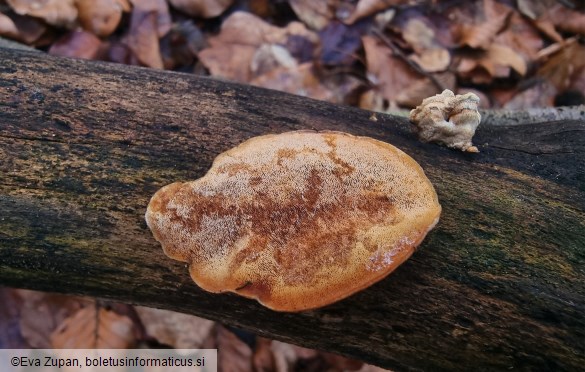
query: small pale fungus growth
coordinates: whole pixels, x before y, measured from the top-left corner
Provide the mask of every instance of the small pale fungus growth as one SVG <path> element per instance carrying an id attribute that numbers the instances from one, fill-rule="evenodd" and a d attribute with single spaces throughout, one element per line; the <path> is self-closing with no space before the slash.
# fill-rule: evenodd
<path id="1" fill-rule="evenodd" d="M 441 211 L 435 190 L 419 165 L 402 151 L 384 142 L 337 132 L 299 131 L 253 138 L 218 156 L 205 176 L 195 181 L 166 185 L 151 198 L 146 214 L 147 224 L 169 257 L 188 263 L 191 276 L 200 287 L 211 292 L 233 292 L 258 301 L 269 308 L 280 311 L 300 311 L 324 306 L 344 298 L 382 279 L 407 259 L 437 222 Z"/>
<path id="2" fill-rule="evenodd" d="M 440 94 L 424 99 L 421 104 L 410 112 L 410 121 L 415 125 L 415 129 L 420 140 L 424 142 L 434 142 L 442 144 L 448 147 L 467 152 L 479 152 L 478 148 L 472 144 L 472 138 L 481 120 L 481 116 L 478 110 L 479 97 L 473 93 L 469 93 L 461 95 L 456 95 L 451 91 L 447 89 Z"/>

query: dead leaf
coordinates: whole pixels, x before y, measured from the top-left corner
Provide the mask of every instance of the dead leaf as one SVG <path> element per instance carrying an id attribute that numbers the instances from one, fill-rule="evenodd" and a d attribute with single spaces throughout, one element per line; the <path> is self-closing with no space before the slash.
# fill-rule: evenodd
<path id="1" fill-rule="evenodd" d="M 381 94 L 377 90 L 371 89 L 362 94 L 359 99 L 357 106 L 362 109 L 370 111 L 383 112 L 387 110 L 388 106 Z"/>
<path id="2" fill-rule="evenodd" d="M 209 18 L 216 17 L 223 13 L 228 7 L 232 5 L 233 0 L 169 0 L 172 6 L 192 16 L 196 17 Z"/>
<path id="3" fill-rule="evenodd" d="M 360 369 L 364 366 L 363 362 L 351 359 L 335 354 L 308 349 L 276 341 L 272 341 L 271 345 L 271 349 L 275 367 L 273 370 L 280 372 L 295 371 L 329 371 L 333 372 L 338 371 L 355 371 Z"/>
<path id="4" fill-rule="evenodd" d="M 392 8 L 385 11 L 378 13 L 374 18 L 374 22 L 377 28 L 384 31 L 393 20 L 397 13 L 396 9 Z"/>
<path id="5" fill-rule="evenodd" d="M 329 24 L 332 19 L 334 19 L 335 13 L 339 0 L 324 0 L 320 1 L 308 0 L 289 0 L 289 3 L 295 13 L 306 25 L 315 30 L 320 30 Z"/>
<path id="6" fill-rule="evenodd" d="M 460 45 L 466 45 L 473 48 L 477 48 L 488 49 L 496 35 L 503 29 L 512 10 L 512 9 L 494 0 L 484 0 L 483 5 L 471 20 L 471 22 L 457 24 L 457 28 L 458 40 Z"/>
<path id="7" fill-rule="evenodd" d="M 274 69 L 251 80 L 250 84 L 262 87 L 281 91 L 338 104 L 347 104 L 353 95 L 362 85 L 360 80 L 348 74 L 332 74 L 328 76 L 324 76 L 320 75 L 312 62 L 308 62 L 292 68 L 282 67 Z"/>
<path id="8" fill-rule="evenodd" d="M 224 327 L 218 325 L 216 329 L 216 345 L 214 347 L 218 349 L 218 372 L 252 372 L 252 351 L 248 345 L 242 341 L 230 331 Z"/>
<path id="9" fill-rule="evenodd" d="M 580 92 L 582 95 L 585 94 L 585 68 L 581 68 L 580 71 L 576 71 L 569 87 L 568 86 L 568 90 L 572 90 L 578 92 Z"/>
<path id="10" fill-rule="evenodd" d="M 206 46 L 206 41 L 204 35 L 192 20 L 186 20 L 174 24 L 170 32 L 161 40 L 160 44 L 161 52 L 164 63 L 164 68 L 170 70 L 192 65 L 195 61 L 198 52 Z"/>
<path id="11" fill-rule="evenodd" d="M 424 71 L 431 72 L 443 71 L 450 65 L 450 55 L 448 51 L 437 43 L 435 39 L 435 34 L 432 28 L 428 26 L 424 22 L 419 19 L 413 18 L 407 24 L 403 32 L 403 36 L 406 42 L 412 47 L 416 54 L 410 58 L 421 67 Z"/>
<path id="12" fill-rule="evenodd" d="M 171 19 L 168 6 L 165 0 L 129 0 L 134 5 L 131 13 L 129 30 L 122 40 L 132 52 L 132 57 L 124 56 L 121 48 L 117 47 L 115 53 L 110 52 L 112 60 L 118 60 L 119 57 L 132 64 L 139 64 L 150 67 L 162 69 L 164 65 L 161 56 L 159 39 L 168 33 L 171 27 Z"/>
<path id="13" fill-rule="evenodd" d="M 20 35 L 19 31 L 16 26 L 12 19 L 2 13 L 0 13 L 0 36 L 5 37 L 12 39 L 18 39 Z"/>
<path id="14" fill-rule="evenodd" d="M 272 350 L 271 348 L 272 340 L 266 338 L 260 337 L 256 337 L 256 346 L 253 355 L 252 360 L 254 371 L 259 372 L 267 372 L 271 371 L 282 372 L 278 370 L 277 371 L 274 359 Z"/>
<path id="15" fill-rule="evenodd" d="M 215 322 L 190 315 L 184 314 L 171 311 L 137 306 L 136 305 L 135 309 L 146 329 L 147 334 L 156 339 L 159 343 L 171 346 L 178 349 L 194 349 L 201 348 L 205 339 L 207 338 Z"/>
<path id="16" fill-rule="evenodd" d="M 313 63 L 306 63 L 300 65 L 295 68 L 281 68 L 275 69 L 256 78 L 250 81 L 250 84 L 270 89 L 272 89 L 321 100 L 328 101 L 334 96 L 334 93 L 321 84 L 320 80 L 315 73 Z"/>
<path id="17" fill-rule="evenodd" d="M 172 20 L 169 11 L 169 7 L 166 0 L 130 0 L 133 6 L 133 10 L 132 13 L 140 13 L 138 14 L 153 12 L 156 16 L 156 24 L 157 36 L 160 38 L 166 35 L 170 31 L 172 24 Z"/>
<path id="18" fill-rule="evenodd" d="M 290 45 L 290 41 L 298 42 L 305 39 L 305 45 L 316 43 L 317 36 L 303 25 L 297 22 L 290 22 L 285 29 L 270 25 L 261 19 L 249 13 L 243 12 L 235 12 L 224 21 L 219 35 L 208 39 L 209 47 L 199 52 L 198 56 L 200 60 L 210 71 L 211 75 L 242 82 L 248 82 L 258 74 L 265 74 L 268 66 L 278 67 L 283 65 L 292 66 L 292 61 L 280 47 Z M 258 52 L 261 47 L 269 50 L 268 54 L 264 51 Z M 255 72 L 252 68 L 252 64 L 255 59 Z M 262 61 L 262 58 L 269 58 L 271 61 Z"/>
<path id="19" fill-rule="evenodd" d="M 22 16 L 10 11 L 5 14 L 0 13 L 0 36 L 10 38 L 24 43 L 28 45 L 35 45 L 38 40 L 46 33 L 48 27 L 45 23 L 35 18 L 26 16 Z"/>
<path id="20" fill-rule="evenodd" d="M 532 19 L 536 19 L 545 13 L 551 8 L 557 4 L 557 0 L 542 0 L 538 1 L 528 0 L 517 0 L 517 7 L 520 13 Z"/>
<path id="21" fill-rule="evenodd" d="M 61 349 L 125 349 L 130 347 L 135 341 L 133 326 L 132 322 L 127 316 L 122 316 L 98 306 L 87 306 L 66 319 L 58 327 L 51 335 L 51 344 L 52 348 Z"/>
<path id="22" fill-rule="evenodd" d="M 310 39 L 312 38 L 299 35 L 291 35 L 288 36 L 284 45 L 291 55 L 300 63 L 308 62 L 313 60 L 314 53 L 314 49 L 316 48 L 315 42 Z"/>
<path id="23" fill-rule="evenodd" d="M 491 83 L 494 78 L 505 78 L 509 77 L 512 69 L 522 76 L 526 74 L 527 70 L 527 64 L 520 54 L 508 47 L 497 44 L 493 44 L 484 52 L 478 52 L 460 55 L 456 64 L 456 69 L 459 76 L 466 79 L 470 79 L 474 84 L 486 84 Z"/>
<path id="24" fill-rule="evenodd" d="M 498 73 L 498 68 L 502 66 L 510 67 L 522 76 L 526 74 L 527 70 L 527 65 L 525 60 L 515 51 L 509 47 L 497 44 L 493 44 L 488 48 L 486 57 L 480 62 L 494 77 L 508 77 L 510 73 Z"/>
<path id="25" fill-rule="evenodd" d="M 561 44 L 555 53 L 551 55 L 545 63 L 541 66 L 537 72 L 538 76 L 548 81 L 555 86 L 558 91 L 563 91 L 571 87 L 573 81 L 578 80 L 578 77 L 582 74 L 585 69 L 585 46 L 580 43 L 577 38 L 572 38 Z"/>
<path id="26" fill-rule="evenodd" d="M 259 76 L 269 72 L 280 67 L 283 67 L 287 69 L 296 68 L 298 64 L 296 60 L 285 47 L 275 44 L 262 44 L 256 51 L 253 57 L 250 65 L 253 75 Z"/>
<path id="27" fill-rule="evenodd" d="M 103 54 L 102 43 L 100 39 L 90 32 L 80 30 L 78 31 L 69 32 L 52 44 L 49 50 L 49 54 L 67 57 L 88 59 L 92 60 L 101 59 L 99 54 Z"/>
<path id="28" fill-rule="evenodd" d="M 563 41 L 564 37 L 559 34 L 555 28 L 555 26 L 552 22 L 546 15 L 547 9 L 554 7 L 556 0 L 547 0 L 540 2 L 532 2 L 537 6 L 526 9 L 520 6 L 521 5 L 526 5 L 530 3 L 530 1 L 523 1 L 519 3 L 519 10 L 523 14 L 534 20 L 535 27 L 545 35 L 555 42 L 559 43 Z"/>
<path id="29" fill-rule="evenodd" d="M 319 60 L 322 65 L 351 65 L 357 58 L 357 52 L 361 46 L 361 36 L 365 31 L 365 24 L 357 24 L 349 26 L 342 23 L 333 21 L 326 26 L 319 32 L 321 42 L 321 46 L 319 54 Z"/>
<path id="30" fill-rule="evenodd" d="M 22 336 L 20 328 L 20 322 L 22 303 L 22 299 L 17 295 L 15 290 L 11 288 L 0 287 L 0 302 L 3 306 L 0 306 L 0 349 L 25 349 L 30 347 Z"/>
<path id="31" fill-rule="evenodd" d="M 266 35 L 276 32 L 276 27 L 270 25 L 259 18 L 251 14 L 242 12 L 235 12 L 223 22 L 219 35 L 208 38 L 209 47 L 199 52 L 198 56 L 205 67 L 209 69 L 212 76 L 230 79 L 235 81 L 244 82 L 248 82 L 252 77 L 250 66 L 257 49 L 264 43 L 266 43 Z"/>
<path id="32" fill-rule="evenodd" d="M 413 61 L 425 71 L 428 72 L 438 72 L 445 71 L 449 67 L 451 60 L 451 56 L 448 50 L 444 48 L 432 48 L 424 51 L 419 55 L 415 54 L 409 57 Z"/>
<path id="33" fill-rule="evenodd" d="M 538 51 L 542 49 L 544 44 L 541 36 L 535 27 L 517 12 L 513 11 L 510 17 L 508 25 L 502 32 L 498 34 L 494 40 L 494 43 L 500 45 L 508 47 L 512 49 L 523 57 L 527 61 L 532 61 L 536 59 L 538 55 Z"/>
<path id="34" fill-rule="evenodd" d="M 402 31 L 402 35 L 404 39 L 408 44 L 418 55 L 429 49 L 441 46 L 435 41 L 435 32 L 422 18 L 410 18 Z"/>
<path id="35" fill-rule="evenodd" d="M 393 6 L 400 5 L 406 2 L 405 0 L 359 0 L 355 8 L 351 14 L 345 19 L 342 21 L 347 24 L 353 24 L 358 20 L 369 16 L 374 14 L 378 12 L 389 8 Z"/>
<path id="36" fill-rule="evenodd" d="M 253 366 L 255 371 L 273 371 L 277 372 L 300 371 L 349 371 L 380 372 L 387 371 L 373 366 L 369 366 L 360 361 L 354 360 L 341 356 L 324 352 L 318 352 L 314 350 L 260 337 L 256 337 L 255 348 L 253 356 Z"/>
<path id="37" fill-rule="evenodd" d="M 271 344 L 271 349 L 276 369 L 276 371 L 281 372 L 293 371 L 296 363 L 300 359 L 308 360 L 317 356 L 318 352 L 314 350 L 304 348 L 279 341 L 273 340 Z"/>
<path id="38" fill-rule="evenodd" d="M 77 17 L 77 9 L 75 5 L 75 0 L 7 0 L 7 2 L 17 14 L 23 15 L 27 15 L 40 18 L 44 20 L 49 24 L 61 27 L 74 28 Z"/>
<path id="39" fill-rule="evenodd" d="M 526 89 L 520 92 L 516 92 L 510 100 L 503 105 L 503 108 L 511 110 L 523 110 L 528 108 L 552 106 L 554 98 L 558 91 L 550 82 L 543 82 L 528 89 Z"/>
<path id="40" fill-rule="evenodd" d="M 437 72 L 446 70 L 451 61 L 451 56 L 448 50 L 443 47 L 435 38 L 435 32 L 432 26 L 422 19 L 413 17 L 408 20 L 402 32 L 402 36 L 415 53 L 408 57 L 426 72 Z"/>
<path id="41" fill-rule="evenodd" d="M 207 45 L 206 39 L 202 32 L 193 21 L 190 20 L 178 23 L 177 23 L 174 29 L 177 34 L 183 39 L 185 40 L 185 46 L 194 56 Z"/>
<path id="42" fill-rule="evenodd" d="M 479 62 L 479 58 L 483 58 L 484 52 L 479 55 L 475 53 L 472 55 L 466 53 L 463 55 L 461 55 L 456 58 L 456 62 L 454 63 L 456 68 L 457 74 L 461 78 L 470 80 L 473 84 L 489 84 L 493 79 L 493 77 L 488 70 L 483 67 Z"/>
<path id="43" fill-rule="evenodd" d="M 250 65 L 258 48 L 264 41 L 264 35 L 272 31 L 274 28 L 257 17 L 243 12 L 236 12 L 226 19 L 223 23 L 219 35 L 208 38 L 209 47 L 199 52 L 198 56 L 200 60 L 213 76 L 219 77 L 241 82 L 249 82 L 252 75 L 250 69 Z"/>
<path id="44" fill-rule="evenodd" d="M 396 108 L 398 105 L 397 99 L 400 93 L 407 90 L 416 83 L 425 78 L 416 72 L 405 62 L 399 58 L 392 55 L 392 51 L 388 47 L 372 36 L 364 36 L 362 39 L 366 57 L 368 78 L 374 85 L 376 90 L 388 103 L 389 107 L 385 107 L 383 111 L 389 108 Z"/>
<path id="45" fill-rule="evenodd" d="M 134 55 L 126 43 L 119 41 L 114 41 L 110 43 L 110 46 L 107 52 L 107 60 L 113 62 L 122 64 L 135 65 L 139 64 L 139 62 Z"/>
<path id="46" fill-rule="evenodd" d="M 154 11 L 144 11 L 140 8 L 134 8 L 131 15 L 130 27 L 129 32 L 123 40 L 140 63 L 145 66 L 162 69 L 163 65 L 162 57 L 160 51 L 158 28 L 157 22 L 158 16 Z"/>
<path id="47" fill-rule="evenodd" d="M 441 89 L 440 87 L 428 78 L 424 78 L 416 81 L 411 85 L 396 94 L 395 101 L 400 107 L 409 108 L 413 108 L 419 105 L 423 99 L 440 93 Z M 456 84 L 456 76 L 451 72 L 447 71 L 442 73 L 433 74 L 433 76 L 441 85 L 444 88 L 452 90 Z"/>
<path id="48" fill-rule="evenodd" d="M 320 353 L 328 364 L 330 365 L 333 370 L 346 371 L 356 371 L 360 369 L 364 364 L 364 362 L 358 360 L 352 359 L 339 355 L 331 353 L 325 352 L 320 352 Z"/>
<path id="49" fill-rule="evenodd" d="M 84 29 L 100 37 L 106 37 L 113 33 L 118 26 L 122 17 L 123 12 L 129 12 L 131 8 L 127 0 L 103 0 L 99 1 L 89 0 L 76 0 L 77 7 L 79 15 L 79 22 Z"/>
<path id="50" fill-rule="evenodd" d="M 585 35 L 585 14 L 568 8 L 558 3 L 552 6 L 538 18 L 538 22 L 549 22 L 554 25 L 556 30 L 576 34 Z"/>
<path id="51" fill-rule="evenodd" d="M 15 291 L 17 295 L 22 299 L 22 306 L 20 316 L 20 327 L 22 335 L 32 348 L 51 348 L 50 335 L 59 324 L 66 318 L 80 309 L 84 306 L 92 305 L 93 301 L 84 298 L 62 295 L 20 289 Z"/>
<path id="52" fill-rule="evenodd" d="M 491 100 L 491 108 L 500 108 L 504 106 L 518 91 L 517 87 L 512 87 L 504 86 L 506 87 L 497 86 L 488 87 L 488 94 Z"/>

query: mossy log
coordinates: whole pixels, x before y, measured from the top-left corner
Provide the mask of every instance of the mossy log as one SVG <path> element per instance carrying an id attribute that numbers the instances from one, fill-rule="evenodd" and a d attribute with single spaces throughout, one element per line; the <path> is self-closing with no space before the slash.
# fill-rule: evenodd
<path id="1" fill-rule="evenodd" d="M 0 285 L 84 295 L 167 309 L 198 315 L 283 341 L 334 352 L 397 370 L 577 370 L 585 364 L 585 121 L 564 121 L 504 126 L 492 121 L 481 125 L 474 140 L 481 152 L 472 155 L 417 141 L 406 119 L 370 112 L 263 89 L 184 74 L 109 64 L 57 58 L 37 53 L 0 48 Z M 205 173 L 215 156 L 252 136 L 300 129 L 335 130 L 368 136 L 396 145 L 420 163 L 436 188 L 443 210 L 440 222 L 409 261 L 384 280 L 347 299 L 321 309 L 300 313 L 278 313 L 232 294 L 209 294 L 199 289 L 190 278 L 185 265 L 167 258 L 145 225 L 144 212 L 152 193 L 167 183 L 196 179 Z"/>

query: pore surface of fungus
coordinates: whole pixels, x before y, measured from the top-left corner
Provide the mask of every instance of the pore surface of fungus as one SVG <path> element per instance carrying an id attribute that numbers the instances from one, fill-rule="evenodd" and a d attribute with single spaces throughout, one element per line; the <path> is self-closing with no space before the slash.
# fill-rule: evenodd
<path id="1" fill-rule="evenodd" d="M 481 120 L 481 116 L 478 111 L 479 97 L 473 93 L 468 93 L 460 95 L 456 95 L 450 90 L 446 89 L 440 94 L 424 99 L 422 103 L 410 112 L 410 121 L 415 125 L 415 129 L 420 140 L 424 142 L 436 142 L 466 152 L 479 152 L 476 146 L 472 145 L 472 138 Z"/>
<path id="2" fill-rule="evenodd" d="M 196 181 L 166 185 L 153 196 L 148 206 L 145 220 L 168 256 L 188 263 L 191 276 L 200 287 L 211 292 L 231 291 L 258 301 L 271 309 L 282 311 L 298 311 L 320 307 L 344 298 L 382 279 L 408 258 L 438 220 L 441 209 L 434 189 L 421 168 L 412 158 L 393 146 L 377 140 L 336 132 L 300 131 L 255 137 L 218 156 L 205 176 Z"/>

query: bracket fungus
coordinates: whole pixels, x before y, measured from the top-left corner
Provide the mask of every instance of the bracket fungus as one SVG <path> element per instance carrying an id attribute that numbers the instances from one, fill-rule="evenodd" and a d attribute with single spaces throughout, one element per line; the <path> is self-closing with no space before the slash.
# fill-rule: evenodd
<path id="1" fill-rule="evenodd" d="M 279 311 L 300 311 L 321 307 L 342 299 L 382 279 L 408 258 L 438 221 L 441 210 L 435 190 L 419 165 L 405 153 L 391 145 L 368 137 L 359 137 L 339 132 L 296 131 L 280 134 L 255 137 L 218 156 L 205 176 L 195 181 L 173 183 L 162 188 L 151 199 L 145 216 L 148 226 L 168 257 L 188 263 L 192 278 L 203 289 L 214 293 L 230 291 L 256 300 L 269 308 Z"/>
<path id="2" fill-rule="evenodd" d="M 472 138 L 481 120 L 481 116 L 478 110 L 479 97 L 473 93 L 468 93 L 461 95 L 455 95 L 452 91 L 445 89 L 442 93 L 428 98 L 424 99 L 421 104 L 410 112 L 410 121 L 415 125 L 415 129 L 420 140 L 424 142 L 436 142 L 466 152 L 479 152 L 478 148 L 472 144 Z"/>

